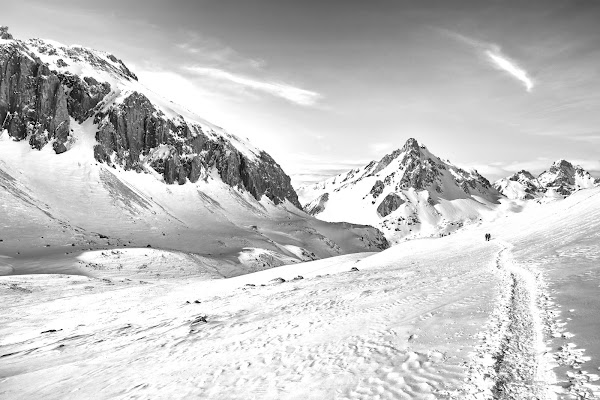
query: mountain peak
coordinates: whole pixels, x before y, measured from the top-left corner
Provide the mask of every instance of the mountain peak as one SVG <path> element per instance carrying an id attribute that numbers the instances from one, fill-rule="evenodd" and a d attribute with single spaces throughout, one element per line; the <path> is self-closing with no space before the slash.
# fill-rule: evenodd
<path id="1" fill-rule="evenodd" d="M 386 155 L 378 162 L 369 164 L 355 171 L 340 174 L 310 188 L 303 188 L 302 195 L 306 211 L 327 221 L 345 221 L 371 225 L 381 230 L 389 239 L 398 240 L 405 237 L 426 236 L 451 231 L 476 214 L 467 215 L 462 208 L 465 203 L 477 210 L 487 210 L 488 205 L 497 202 L 498 194 L 487 180 L 475 171 L 467 171 L 437 157 L 415 139 L 410 137 L 402 147 Z"/>
<path id="2" fill-rule="evenodd" d="M 8 32 L 8 27 L 6 26 L 0 26 L 0 39 L 9 40 L 13 40 L 13 36 Z"/>
<path id="3" fill-rule="evenodd" d="M 535 180 L 536 178 L 529 171 L 525 170 L 521 170 L 508 177 L 508 180 L 514 181 L 527 180 Z"/>
<path id="4" fill-rule="evenodd" d="M 562 170 L 569 170 L 574 168 L 573 164 L 563 159 L 559 159 L 553 163 L 550 169 L 552 172 L 556 172 L 552 170 L 556 170 L 559 169 Z"/>
<path id="5" fill-rule="evenodd" d="M 413 150 L 419 151 L 419 150 L 421 146 L 417 140 L 413 138 L 409 138 L 406 142 L 402 148 L 402 151 Z"/>

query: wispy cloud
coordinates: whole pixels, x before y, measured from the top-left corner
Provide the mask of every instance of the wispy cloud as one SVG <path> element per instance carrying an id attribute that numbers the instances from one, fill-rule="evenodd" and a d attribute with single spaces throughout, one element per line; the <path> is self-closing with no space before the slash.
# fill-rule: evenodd
<path id="1" fill-rule="evenodd" d="M 498 49 L 494 51 L 492 50 L 486 50 L 485 53 L 496 67 L 500 69 L 505 71 L 515 78 L 523 83 L 527 91 L 530 93 L 534 86 L 534 83 L 525 70 L 520 67 L 513 61 L 503 54 Z"/>
<path id="2" fill-rule="evenodd" d="M 187 58 L 191 58 L 194 62 L 215 67 L 225 68 L 250 69 L 259 70 L 266 66 L 266 62 L 262 59 L 245 57 L 234 49 L 213 38 L 208 37 L 192 31 L 184 32 L 184 39 L 179 43 L 174 46 L 184 53 Z"/>
<path id="3" fill-rule="evenodd" d="M 451 31 L 444 29 L 438 29 L 442 34 L 460 42 L 468 45 L 476 50 L 481 57 L 489 64 L 495 68 L 505 72 L 523 84 L 527 92 L 531 92 L 535 85 L 534 81 L 527 71 L 514 60 L 502 52 L 501 47 L 497 44 L 474 39 L 456 32 Z"/>
<path id="4" fill-rule="evenodd" d="M 218 68 L 198 67 L 185 67 L 186 70 L 195 74 L 214 79 L 231 82 L 237 85 L 257 91 L 265 93 L 282 98 L 299 105 L 306 106 L 310 106 L 315 105 L 322 96 L 318 93 L 313 91 L 303 89 L 283 83 L 257 80 L 249 77 L 229 72 Z"/>

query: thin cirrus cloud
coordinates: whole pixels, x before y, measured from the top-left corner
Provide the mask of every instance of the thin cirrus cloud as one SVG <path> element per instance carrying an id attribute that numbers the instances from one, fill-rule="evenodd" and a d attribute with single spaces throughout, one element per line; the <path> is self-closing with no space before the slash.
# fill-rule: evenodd
<path id="1" fill-rule="evenodd" d="M 229 72 L 218 68 L 196 67 L 187 67 L 185 69 L 192 73 L 213 79 L 230 82 L 249 89 L 285 99 L 293 103 L 304 106 L 312 106 L 316 104 L 322 96 L 316 92 L 295 87 L 287 84 L 274 82 L 262 81 Z"/>
<path id="2" fill-rule="evenodd" d="M 483 56 L 485 60 L 495 68 L 505 72 L 518 81 L 523 84 L 527 92 L 531 92 L 535 85 L 535 83 L 526 70 L 515 61 L 503 53 L 499 45 L 478 40 L 472 38 L 455 32 L 444 29 L 436 29 L 441 33 L 453 39 L 466 44 L 477 50 L 480 56 Z"/>
<path id="3" fill-rule="evenodd" d="M 533 89 L 534 83 L 525 70 L 518 66 L 515 62 L 511 60 L 500 52 L 498 48 L 495 50 L 486 50 L 485 55 L 490 59 L 494 66 L 506 72 L 524 84 L 525 88 L 529 93 Z"/>

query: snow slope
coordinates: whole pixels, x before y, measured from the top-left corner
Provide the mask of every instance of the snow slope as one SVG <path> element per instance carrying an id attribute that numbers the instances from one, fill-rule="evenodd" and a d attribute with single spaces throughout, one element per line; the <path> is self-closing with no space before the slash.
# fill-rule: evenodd
<path id="1" fill-rule="evenodd" d="M 51 398 L 105 398 L 310 399 L 437 398 L 460 399 L 574 399 L 599 397 L 600 348 L 598 344 L 600 296 L 599 278 L 600 188 L 581 190 L 564 200 L 527 206 L 523 211 L 468 226 L 450 236 L 407 241 L 377 254 L 363 253 L 286 266 L 228 279 L 162 279 L 141 282 L 132 275 L 110 275 L 91 278 L 64 275 L 0 277 L 2 296 L 0 319 L 0 396 L 13 399 Z M 492 242 L 482 239 L 490 231 Z"/>
<path id="2" fill-rule="evenodd" d="M 498 208 L 500 194 L 476 171 L 466 171 L 432 154 L 429 150 L 414 139 L 409 139 L 402 148 L 387 155 L 377 162 L 373 161 L 367 165 L 336 176 L 310 186 L 298 189 L 299 198 L 306 211 L 324 221 L 345 221 L 371 225 L 381 230 L 391 242 L 397 242 L 402 239 L 446 234 L 455 230 L 464 224 L 476 221 L 488 214 L 495 214 Z"/>
<path id="3" fill-rule="evenodd" d="M 371 228 L 345 224 L 328 224 L 311 218 L 290 204 L 276 206 L 266 198 L 259 202 L 246 192 L 232 188 L 216 178 L 185 185 L 166 185 L 150 175 L 108 167 L 92 159 L 93 126 L 90 120 L 81 125 L 73 121 L 75 142 L 72 150 L 57 156 L 48 145 L 40 151 L 31 149 L 26 142 L 14 142 L 4 134 L 0 136 L 0 184 L 4 189 L 0 194 L 2 202 L 0 255 L 15 257 L 17 264 L 37 263 L 41 257 L 58 257 L 72 252 L 86 250 L 152 246 L 167 250 L 180 251 L 214 259 L 222 264 L 221 273 L 228 276 L 254 271 L 256 267 L 240 264 L 239 256 L 245 248 L 259 248 L 275 252 L 283 259 L 305 260 L 285 246 L 293 246 L 319 258 L 359 251 L 377 251 L 382 243 L 377 232 Z M 274 264 L 261 263 L 260 268 L 269 268 Z"/>

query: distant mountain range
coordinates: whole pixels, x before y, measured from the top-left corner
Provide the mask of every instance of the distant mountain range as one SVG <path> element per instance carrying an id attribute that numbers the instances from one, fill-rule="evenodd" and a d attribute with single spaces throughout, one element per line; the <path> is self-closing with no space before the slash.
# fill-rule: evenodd
<path id="1" fill-rule="evenodd" d="M 347 221 L 375 226 L 383 232 L 389 240 L 394 241 L 409 238 L 445 235 L 466 224 L 475 223 L 483 218 L 493 217 L 504 208 L 501 204 L 503 198 L 516 199 L 552 198 L 566 196 L 579 189 L 598 185 L 600 181 L 579 167 L 575 167 L 561 159 L 536 179 L 526 170 L 492 184 L 475 170 L 467 171 L 434 155 L 423 145 L 410 138 L 403 147 L 385 156 L 379 161 L 373 161 L 361 168 L 351 170 L 318 183 L 298 188 L 299 196 L 306 212 L 326 221 Z"/>
<path id="2" fill-rule="evenodd" d="M 593 178 L 590 173 L 579 166 L 574 166 L 570 162 L 561 159 L 553 163 L 549 170 L 542 172 L 538 177 L 534 177 L 529 171 L 522 170 L 506 178 L 501 179 L 494 183 L 494 187 L 505 196 L 510 199 L 533 199 L 547 197 L 562 197 L 567 196 L 578 190 L 593 187 L 600 184 L 600 179 Z"/>

